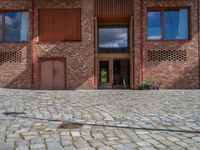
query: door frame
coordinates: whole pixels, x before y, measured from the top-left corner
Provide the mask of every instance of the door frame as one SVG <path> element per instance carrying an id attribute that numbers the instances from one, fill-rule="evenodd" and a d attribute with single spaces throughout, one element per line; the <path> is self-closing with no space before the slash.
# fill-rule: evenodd
<path id="1" fill-rule="evenodd" d="M 38 60 L 38 89 L 40 89 L 41 85 L 41 73 L 42 69 L 41 71 L 41 65 L 42 61 L 50 60 L 54 61 L 52 60 L 58 60 L 64 62 L 64 69 L 65 67 L 64 74 L 64 79 L 65 85 L 64 83 L 65 87 L 64 85 L 64 90 L 66 90 L 67 86 L 66 87 L 67 83 L 67 79 L 66 81 L 67 76 L 66 71 L 67 71 L 66 66 L 67 66 L 66 61 L 66 57 L 39 57 Z M 57 89 L 52 89 L 55 90 Z"/>
<path id="2" fill-rule="evenodd" d="M 107 75 L 108 79 L 108 82 L 105 83 L 110 83 L 111 82 L 110 79 L 110 73 L 111 75 L 110 69 L 111 65 L 110 67 L 110 60 L 99 60 L 99 67 L 98 65 L 99 71 L 98 70 L 99 77 L 99 81 L 98 81 L 100 85 L 101 83 L 101 72 L 100 68 L 101 70 L 100 64 L 101 66 L 100 62 L 108 62 L 108 77 Z"/>
<path id="3" fill-rule="evenodd" d="M 113 77 L 112 81 L 113 79 L 112 84 L 114 81 L 114 61 L 116 60 L 120 60 L 118 61 L 123 60 L 129 61 L 128 62 L 128 69 L 129 75 L 128 73 L 129 81 L 129 85 L 126 85 L 129 87 L 126 89 L 131 89 L 131 69 L 130 58 L 113 58 L 112 62 L 113 64 L 112 63 L 113 67 L 112 65 L 113 72 L 113 76 L 112 74 Z M 113 84 L 113 89 L 118 89 L 118 86 L 120 88 L 122 86 L 123 88 L 123 85 L 116 85 Z"/>
<path id="4" fill-rule="evenodd" d="M 131 80 L 132 82 L 131 78 L 132 80 L 131 75 L 131 68 L 132 70 L 131 63 L 131 58 L 129 53 L 125 54 L 98 54 L 96 66 L 97 70 L 97 87 L 98 89 L 100 84 L 99 80 L 100 82 L 99 77 L 100 79 L 99 74 L 99 70 L 100 72 L 99 66 L 99 62 L 102 61 L 109 61 L 109 83 L 113 84 L 113 60 L 116 59 L 128 59 L 130 63 L 129 70 L 130 68 L 130 76 L 129 74 L 130 80 L 130 89 L 131 87 Z"/>

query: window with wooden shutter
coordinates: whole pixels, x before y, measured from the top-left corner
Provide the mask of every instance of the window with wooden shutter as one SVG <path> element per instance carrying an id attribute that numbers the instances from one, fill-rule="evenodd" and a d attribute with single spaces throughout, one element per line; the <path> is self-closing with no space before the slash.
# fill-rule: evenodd
<path id="1" fill-rule="evenodd" d="M 40 26 L 39 37 L 40 41 L 45 41 L 49 42 L 55 40 L 53 39 L 54 35 L 54 24 L 53 26 L 54 20 L 54 11 L 52 10 L 43 10 L 41 11 L 40 12 Z"/>
<path id="2" fill-rule="evenodd" d="M 40 18 L 39 21 L 40 21 L 39 24 L 40 29 L 39 32 L 39 41 L 42 42 L 46 42 L 65 41 L 80 41 L 81 39 L 81 9 L 47 9 L 43 10 L 40 10 L 39 13 Z"/>
<path id="3" fill-rule="evenodd" d="M 80 15 L 81 17 L 81 13 L 80 9 L 72 10 L 74 9 L 70 9 L 66 10 L 66 39 L 69 40 L 81 40 L 81 20 Z"/>

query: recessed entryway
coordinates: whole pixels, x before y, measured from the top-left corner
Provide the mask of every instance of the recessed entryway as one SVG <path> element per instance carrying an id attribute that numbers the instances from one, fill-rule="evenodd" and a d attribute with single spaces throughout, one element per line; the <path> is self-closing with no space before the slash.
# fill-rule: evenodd
<path id="1" fill-rule="evenodd" d="M 129 60 L 131 59 L 130 55 L 129 30 L 129 26 L 127 25 L 99 25 L 98 28 L 98 55 L 97 53 L 98 61 L 99 82 L 98 87 L 100 89 L 125 89 L 130 88 L 130 62 Z"/>
<path id="2" fill-rule="evenodd" d="M 65 88 L 65 67 L 66 69 L 65 61 L 66 63 L 65 58 L 40 58 L 39 61 L 39 79 L 40 77 L 39 84 L 39 89 L 46 90 L 64 90 Z"/>
<path id="3" fill-rule="evenodd" d="M 129 59 L 114 59 L 113 62 L 113 88 L 128 88 L 128 87 L 130 84 L 130 64 Z"/>
<path id="4" fill-rule="evenodd" d="M 98 65 L 99 78 L 98 79 L 99 83 L 98 88 L 101 89 L 112 89 L 110 88 L 117 89 L 125 89 L 130 88 L 130 62 L 128 58 L 117 58 L 113 59 L 105 59 L 99 60 Z"/>

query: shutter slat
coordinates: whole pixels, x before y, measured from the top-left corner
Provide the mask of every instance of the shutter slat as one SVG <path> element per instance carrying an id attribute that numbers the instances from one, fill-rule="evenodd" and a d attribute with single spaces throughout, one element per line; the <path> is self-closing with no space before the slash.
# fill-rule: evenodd
<path id="1" fill-rule="evenodd" d="M 39 40 L 42 42 L 51 42 L 69 40 L 77 41 L 81 40 L 81 9 L 50 9 L 46 10 L 40 10 L 39 13 L 40 18 L 39 21 Z"/>
<path id="2" fill-rule="evenodd" d="M 65 21 L 66 23 L 65 18 L 65 10 L 56 10 L 54 14 L 55 17 L 54 21 L 55 19 L 54 24 L 54 29 L 55 27 L 54 32 L 54 40 L 57 41 L 61 41 L 65 40 L 65 32 L 66 26 Z"/>
<path id="3" fill-rule="evenodd" d="M 80 9 L 70 9 L 66 10 L 66 39 L 69 40 L 80 40 L 81 38 L 81 13 Z"/>
<path id="4" fill-rule="evenodd" d="M 53 24 L 54 20 L 53 22 L 54 14 L 52 10 L 40 10 L 40 38 L 39 36 L 41 42 L 42 41 L 53 41 L 53 34 L 54 36 L 53 31 L 54 29 Z"/>

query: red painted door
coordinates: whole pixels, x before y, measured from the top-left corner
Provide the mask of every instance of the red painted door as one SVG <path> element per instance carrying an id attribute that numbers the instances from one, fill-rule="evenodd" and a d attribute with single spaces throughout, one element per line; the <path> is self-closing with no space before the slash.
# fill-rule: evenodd
<path id="1" fill-rule="evenodd" d="M 46 60 L 41 60 L 40 63 L 40 89 L 45 90 L 64 90 L 65 88 L 65 61 L 61 59 L 60 61 L 59 59 L 53 60 L 48 59 Z"/>
<path id="2" fill-rule="evenodd" d="M 53 64 L 54 62 L 53 77 L 54 89 L 59 90 L 64 90 L 65 88 L 65 66 L 63 61 L 54 61 Z"/>

